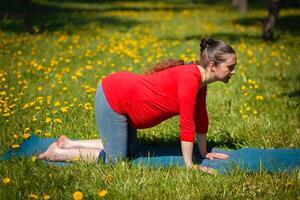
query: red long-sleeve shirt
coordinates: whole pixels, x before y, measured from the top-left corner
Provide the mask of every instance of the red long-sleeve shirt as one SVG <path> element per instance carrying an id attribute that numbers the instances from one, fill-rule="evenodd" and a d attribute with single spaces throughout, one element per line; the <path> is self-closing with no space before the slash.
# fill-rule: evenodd
<path id="1" fill-rule="evenodd" d="M 129 72 L 120 72 L 112 74 L 102 80 L 103 89 L 108 102 L 114 111 L 128 117 L 128 123 L 134 128 L 142 129 L 154 126 L 169 118 L 179 114 L 180 118 L 180 140 L 185 141 L 194 142 L 195 132 L 200 133 L 207 133 L 208 127 L 208 120 L 206 106 L 206 93 L 207 87 L 205 86 L 200 89 L 201 75 L 197 65 L 192 64 L 173 67 L 150 75 L 140 75 Z"/>

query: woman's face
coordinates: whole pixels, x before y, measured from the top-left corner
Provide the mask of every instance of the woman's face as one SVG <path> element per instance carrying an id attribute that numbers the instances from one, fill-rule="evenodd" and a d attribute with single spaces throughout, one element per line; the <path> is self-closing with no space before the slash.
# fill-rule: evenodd
<path id="1" fill-rule="evenodd" d="M 231 77 L 235 72 L 235 66 L 237 61 L 236 56 L 235 54 L 230 54 L 226 55 L 226 61 L 218 64 L 216 65 L 214 73 L 216 80 L 221 81 L 225 83 L 228 83 Z"/>

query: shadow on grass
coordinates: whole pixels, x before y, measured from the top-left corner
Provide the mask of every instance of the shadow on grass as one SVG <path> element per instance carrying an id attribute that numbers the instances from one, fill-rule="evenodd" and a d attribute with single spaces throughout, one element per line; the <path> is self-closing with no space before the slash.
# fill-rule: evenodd
<path id="1" fill-rule="evenodd" d="M 106 17 L 101 14 L 112 11 L 132 11 L 136 12 L 155 11 L 170 11 L 193 10 L 203 8 L 203 4 L 207 1 L 201 1 L 201 3 L 195 3 L 194 5 L 190 5 L 188 0 L 184 1 L 178 1 L 172 2 L 168 1 L 158 5 L 149 0 L 152 4 L 150 6 L 137 4 L 137 7 L 132 4 L 126 5 L 126 2 L 140 2 L 138 1 L 113 1 L 104 0 L 100 1 L 96 0 L 68 0 L 54 1 L 10 0 L 2 0 L 0 3 L 0 25 L 2 30 L 19 33 L 24 32 L 34 33 L 38 28 L 40 32 L 50 32 L 58 30 L 62 28 L 68 27 L 72 28 L 68 32 L 92 22 L 96 22 L 100 25 L 115 27 L 119 29 L 125 28 L 129 28 L 137 24 L 142 23 L 137 20 L 130 20 L 122 18 L 112 17 Z"/>
<path id="2" fill-rule="evenodd" d="M 103 13 L 113 11 L 132 11 L 136 12 L 157 11 L 172 11 L 193 10 L 202 9 L 208 6 L 214 6 L 221 5 L 230 7 L 230 1 L 228 0 L 219 1 L 215 0 L 194 0 L 195 4 L 190 4 L 190 0 L 167 1 L 160 1 L 160 4 L 156 4 L 152 1 L 145 1 L 131 0 L 127 1 L 111 0 L 68 0 L 50 1 L 14 0 L 2 0 L 0 3 L 0 20 L 1 29 L 8 31 L 20 33 L 21 32 L 27 32 L 34 33 L 35 27 L 39 28 L 39 32 L 50 32 L 58 30 L 67 26 L 72 28 L 70 31 L 85 25 L 91 22 L 96 22 L 100 25 L 106 25 L 113 26 L 118 28 L 122 27 L 129 28 L 140 23 L 138 20 L 129 20 L 122 18 L 107 17 L 101 16 Z M 136 2 L 149 2 L 149 5 L 137 4 L 133 4 Z M 132 4 L 125 5 L 129 2 Z M 96 14 L 99 17 L 95 17 Z"/>
<path id="3" fill-rule="evenodd" d="M 178 40 L 188 41 L 193 40 L 200 43 L 201 39 L 210 37 L 218 40 L 221 40 L 227 43 L 238 43 L 245 40 L 249 41 L 251 40 L 255 41 L 259 40 L 262 41 L 262 39 L 261 35 L 252 35 L 245 33 L 244 34 L 238 33 L 240 34 L 232 33 L 214 33 L 216 34 L 204 35 L 191 35 L 181 38 L 169 37 L 161 38 L 164 40 Z"/>
<path id="4" fill-rule="evenodd" d="M 175 156 L 182 155 L 180 141 L 178 140 L 174 140 L 167 142 L 166 140 L 162 140 L 156 139 L 156 140 L 152 142 L 138 141 L 138 146 L 137 144 L 136 152 L 138 152 L 137 156 Z M 226 131 L 222 131 L 216 135 L 218 136 L 213 138 L 209 138 L 207 142 L 207 148 L 209 153 L 214 148 L 237 149 L 241 147 L 245 142 L 243 139 L 237 138 L 232 137 L 230 133 Z M 193 150 L 193 154 L 196 158 L 200 158 L 199 150 L 197 145 L 195 142 Z"/>
<path id="5" fill-rule="evenodd" d="M 286 93 L 284 94 L 291 98 L 298 97 L 300 97 L 300 90 L 298 90 L 288 93 Z"/>
<path id="6" fill-rule="evenodd" d="M 278 20 L 276 23 L 275 27 L 275 31 L 277 30 L 283 32 L 289 32 L 289 33 L 297 35 L 300 34 L 300 28 L 298 24 L 299 24 L 300 18 L 300 14 L 294 14 L 296 15 L 280 16 L 280 14 Z M 234 23 L 245 26 L 250 26 L 257 25 L 262 26 L 266 18 L 256 17 L 253 17 L 249 18 L 242 18 L 234 21 Z"/>
<path id="7" fill-rule="evenodd" d="M 141 23 L 136 20 L 130 20 L 122 18 L 114 17 L 110 17 L 101 15 L 104 10 L 98 9 L 94 9 L 92 5 L 87 9 L 75 7 L 62 7 L 57 4 L 42 4 L 37 2 L 27 1 L 22 1 L 23 3 L 16 0 L 11 2 L 7 0 L 5 0 L 0 3 L 0 20 L 1 29 L 5 31 L 14 32 L 18 33 L 27 32 L 34 33 L 35 28 L 39 28 L 39 32 L 49 32 L 56 31 L 62 28 L 68 27 L 72 28 L 68 31 L 74 30 L 90 23 L 95 23 L 101 26 L 106 26 L 117 27 L 119 30 L 123 28 L 130 28 L 136 25 Z"/>
<path id="8" fill-rule="evenodd" d="M 275 68 L 272 70 L 277 70 L 276 75 L 264 76 L 265 80 L 275 83 L 280 84 L 280 86 L 284 88 L 288 88 L 290 87 L 290 83 L 298 84 L 299 86 L 300 80 L 300 76 L 299 72 L 295 71 L 296 74 L 294 75 L 280 75 L 280 68 Z M 299 96 L 298 93 L 299 89 L 295 91 L 290 93 L 288 92 L 283 93 L 282 96 L 295 97 Z M 285 70 L 283 67 L 283 74 L 285 74 L 284 71 Z M 299 88 L 298 86 L 297 88 Z"/>

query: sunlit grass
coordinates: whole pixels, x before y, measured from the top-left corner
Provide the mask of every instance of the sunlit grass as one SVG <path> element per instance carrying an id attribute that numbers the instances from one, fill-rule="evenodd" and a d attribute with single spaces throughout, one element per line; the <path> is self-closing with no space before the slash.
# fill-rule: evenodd
<path id="1" fill-rule="evenodd" d="M 44 13 L 44 18 L 39 18 L 39 13 L 33 14 L 33 33 L 29 34 L 22 24 L 22 20 L 16 17 L 1 19 L 0 40 L 0 94 L 1 154 L 10 147 L 15 148 L 32 134 L 44 137 L 56 137 L 64 133 L 73 138 L 89 139 L 98 137 L 95 121 L 94 106 L 94 95 L 97 84 L 108 74 L 122 70 L 143 73 L 157 62 L 165 58 L 180 58 L 188 61 L 198 58 L 200 38 L 209 36 L 229 42 L 236 50 L 238 55 L 237 73 L 228 85 L 217 83 L 209 86 L 207 102 L 210 122 L 208 138 L 209 142 L 224 148 L 237 148 L 250 146 L 264 148 L 281 147 L 300 147 L 299 108 L 300 73 L 298 69 L 300 61 L 299 50 L 299 28 L 295 27 L 288 28 L 279 22 L 276 31 L 277 42 L 265 43 L 260 40 L 263 20 L 267 14 L 267 9 L 251 10 L 246 14 L 241 15 L 227 4 L 196 4 L 194 8 L 184 1 L 166 2 L 81 2 L 33 1 L 36 6 L 49 6 L 53 11 Z M 83 198 L 139 199 L 236 199 L 247 198 L 268 199 L 272 198 L 285 199 L 296 199 L 300 196 L 299 171 L 274 174 L 262 172 L 247 174 L 238 169 L 229 174 L 213 176 L 177 167 L 159 169 L 131 166 L 129 162 L 119 163 L 116 167 L 79 163 L 67 168 L 48 167 L 32 158 L 0 163 L 1 199 L 46 198 L 58 199 Z M 178 117 L 174 117 L 158 126 L 138 132 L 139 142 L 157 144 L 179 143 Z M 293 21 L 298 15 L 299 9 L 283 9 L 280 14 L 284 20 Z"/>

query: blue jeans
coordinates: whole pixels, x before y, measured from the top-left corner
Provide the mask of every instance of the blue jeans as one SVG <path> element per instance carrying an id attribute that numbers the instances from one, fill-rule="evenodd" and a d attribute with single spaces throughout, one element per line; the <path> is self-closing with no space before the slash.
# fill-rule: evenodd
<path id="1" fill-rule="evenodd" d="M 128 124 L 127 117 L 123 115 L 117 113 L 112 109 L 107 100 L 103 91 L 102 85 L 100 84 L 97 89 L 96 94 L 95 103 L 96 119 L 98 131 L 101 140 L 104 146 L 104 151 L 100 151 L 99 159 L 103 159 L 105 163 L 110 162 L 108 161 L 116 162 L 121 159 L 133 157 L 137 139 L 136 133 L 137 135 L 137 130 L 133 128 Z"/>

